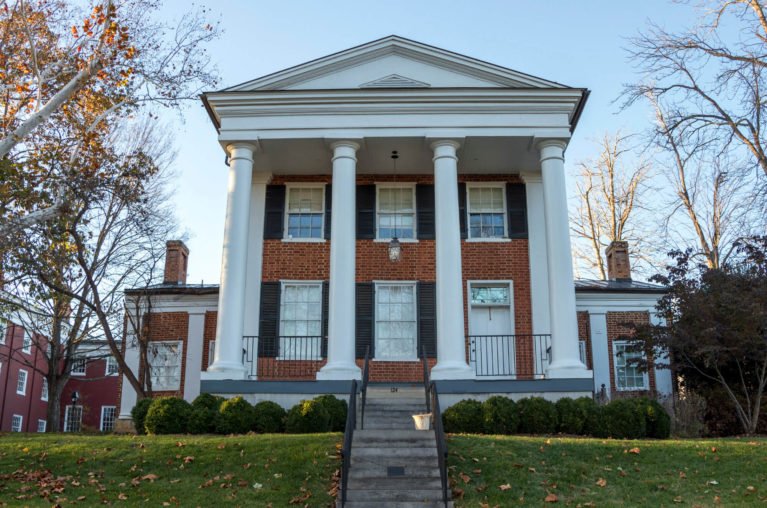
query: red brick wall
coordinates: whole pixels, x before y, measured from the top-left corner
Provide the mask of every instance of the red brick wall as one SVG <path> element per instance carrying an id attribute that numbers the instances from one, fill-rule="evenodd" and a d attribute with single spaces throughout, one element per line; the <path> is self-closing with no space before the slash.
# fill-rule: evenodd
<path id="1" fill-rule="evenodd" d="M 607 332 L 607 336 L 610 364 L 610 378 L 611 392 L 614 397 L 632 397 L 652 394 L 656 390 L 654 369 L 652 367 L 647 373 L 649 384 L 649 390 L 635 391 L 618 391 L 616 387 L 615 376 L 613 346 L 613 341 L 625 340 L 631 334 L 630 327 L 623 326 L 628 323 L 649 323 L 649 312 L 609 312 L 606 314 Z"/>

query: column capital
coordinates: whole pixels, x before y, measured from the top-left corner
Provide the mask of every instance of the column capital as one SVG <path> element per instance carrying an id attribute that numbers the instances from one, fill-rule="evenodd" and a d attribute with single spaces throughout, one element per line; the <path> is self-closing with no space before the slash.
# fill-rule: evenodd
<path id="1" fill-rule="evenodd" d="M 229 157 L 230 162 L 237 159 L 244 159 L 253 162 L 253 155 L 257 150 L 257 146 L 255 143 L 245 142 L 235 142 L 227 145 L 226 147 L 226 151 Z"/>
<path id="2" fill-rule="evenodd" d="M 271 180 L 273 175 L 269 172 L 254 171 L 252 177 L 251 184 L 259 184 L 263 185 L 268 184 Z"/>
<path id="3" fill-rule="evenodd" d="M 444 147 L 448 149 L 453 151 L 453 155 L 457 149 L 460 148 L 461 144 L 459 141 L 452 139 L 441 139 L 439 140 L 432 141 L 429 145 L 432 151 L 436 153 L 440 148 Z"/>
<path id="4" fill-rule="evenodd" d="M 352 149 L 355 153 L 362 145 L 358 142 L 350 140 L 338 140 L 330 143 L 330 148 L 335 152 L 340 149 L 345 148 Z"/>
<path id="5" fill-rule="evenodd" d="M 558 158 L 564 160 L 564 151 L 568 144 L 566 140 L 553 138 L 549 139 L 536 140 L 536 148 L 540 153 L 541 161 L 553 158 Z"/>
<path id="6" fill-rule="evenodd" d="M 519 174 L 521 179 L 525 184 L 532 183 L 542 183 L 542 174 L 539 172 L 520 172 Z"/>

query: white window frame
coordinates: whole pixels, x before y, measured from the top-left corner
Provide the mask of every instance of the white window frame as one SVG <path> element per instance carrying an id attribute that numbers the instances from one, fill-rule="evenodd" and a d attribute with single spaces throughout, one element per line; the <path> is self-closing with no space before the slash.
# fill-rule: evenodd
<path id="1" fill-rule="evenodd" d="M 105 431 L 104 425 L 105 421 L 105 410 L 112 409 L 112 429 L 106 429 L 106 431 L 113 431 L 116 420 L 117 419 L 116 406 L 101 406 L 100 431 Z"/>
<path id="2" fill-rule="evenodd" d="M 579 355 L 580 359 L 584 366 L 588 366 L 587 360 L 587 356 L 586 341 L 584 340 L 579 340 Z"/>
<path id="3" fill-rule="evenodd" d="M 181 385 L 181 378 L 183 377 L 184 357 L 184 348 L 183 341 L 179 340 L 173 340 L 169 341 L 149 341 L 149 348 L 157 345 L 166 344 L 177 344 L 179 347 L 179 379 L 177 384 L 172 387 L 164 387 L 160 389 L 155 387 L 153 382 L 153 390 L 164 392 L 165 391 L 176 391 L 180 389 Z M 150 361 L 150 370 L 149 375 L 153 376 L 151 369 L 156 367 L 151 365 L 151 358 Z"/>
<path id="4" fill-rule="evenodd" d="M 207 367 L 208 367 L 213 364 L 215 356 L 215 346 L 216 342 L 215 340 L 211 340 L 208 344 L 208 358 Z"/>
<path id="5" fill-rule="evenodd" d="M 8 329 L 7 323 L 0 319 L 0 345 L 5 345 L 6 343 L 6 337 Z"/>
<path id="6" fill-rule="evenodd" d="M 114 376 L 118 375 L 119 371 L 119 365 L 113 355 L 106 356 L 105 369 L 105 376 Z M 115 369 L 114 372 L 110 372 L 110 362 L 113 364 Z"/>
<path id="7" fill-rule="evenodd" d="M 326 183 L 316 182 L 303 183 L 298 182 L 294 183 L 286 184 L 283 217 L 283 230 L 282 241 L 289 242 L 326 242 L 324 237 L 326 217 L 326 205 L 325 201 L 326 197 Z M 321 188 L 322 202 L 321 208 L 322 220 L 321 231 L 323 235 L 319 238 L 306 238 L 302 237 L 296 238 L 292 238 L 288 236 L 289 226 L 288 227 L 289 215 L 289 198 L 291 189 L 304 189 L 307 188 Z"/>
<path id="8" fill-rule="evenodd" d="M 24 369 L 19 369 L 17 380 L 17 384 L 16 393 L 19 395 L 26 396 L 26 390 L 28 382 L 28 371 Z M 21 378 L 23 372 L 23 388 L 19 391 L 19 384 L 21 384 Z"/>
<path id="9" fill-rule="evenodd" d="M 506 193 L 506 182 L 466 182 L 466 202 L 465 217 L 466 223 L 467 241 L 474 242 L 506 242 L 510 241 L 508 233 L 508 207 Z M 470 209 L 470 188 L 500 188 L 503 202 L 502 208 L 503 224 L 503 237 L 472 237 L 470 219 L 471 214 Z"/>
<path id="10" fill-rule="evenodd" d="M 76 355 L 72 360 L 70 372 L 70 376 L 86 376 L 87 372 L 88 358 L 85 356 Z M 83 368 L 82 372 L 78 370 L 75 370 L 76 365 L 79 365 L 80 362 L 82 362 Z"/>
<path id="11" fill-rule="evenodd" d="M 65 416 L 63 426 L 63 432 L 80 432 L 82 429 L 82 417 L 83 405 L 65 405 Z M 70 414 L 73 408 L 79 408 L 79 419 L 78 426 L 77 430 L 68 430 Z"/>
<path id="12" fill-rule="evenodd" d="M 379 206 L 380 203 L 379 194 L 380 189 L 396 189 L 409 188 L 412 190 L 413 202 L 413 238 L 397 238 L 402 243 L 418 243 L 418 237 L 417 224 L 418 214 L 416 196 L 416 184 L 404 182 L 382 182 L 376 184 L 375 226 L 376 232 L 375 241 L 380 242 L 388 242 L 393 238 L 389 237 L 381 237 L 379 233 L 379 216 L 381 212 Z"/>
<path id="13" fill-rule="evenodd" d="M 37 430 L 38 433 L 45 433 L 47 428 L 47 420 L 43 419 L 38 419 Z"/>
<path id="14" fill-rule="evenodd" d="M 31 332 L 24 330 L 22 345 L 21 352 L 27 354 L 31 354 L 32 346 L 33 341 L 31 336 Z"/>
<path id="15" fill-rule="evenodd" d="M 646 391 L 650 389 L 648 372 L 642 372 L 643 380 L 643 387 L 620 387 L 618 379 L 618 348 L 622 346 L 627 346 L 631 344 L 631 341 L 619 340 L 614 340 L 612 343 L 613 367 L 614 372 L 615 386 L 616 390 L 621 391 Z"/>
<path id="16" fill-rule="evenodd" d="M 41 391 L 41 400 L 44 401 L 48 401 L 49 394 L 48 385 L 47 379 L 44 377 L 42 378 Z"/>
<path id="17" fill-rule="evenodd" d="M 417 351 L 418 347 L 418 292 L 417 281 L 404 281 L 374 280 L 373 314 L 374 316 L 373 322 L 374 342 L 375 345 L 373 361 L 406 361 L 410 362 L 419 360 Z M 389 357 L 381 357 L 379 352 L 378 343 L 378 293 L 379 287 L 384 285 L 389 286 L 413 286 L 413 305 L 415 328 L 416 329 L 413 356 Z"/>
<path id="18" fill-rule="evenodd" d="M 12 417 L 11 428 L 11 432 L 22 432 L 23 430 L 23 415 L 13 414 Z"/>
<path id="19" fill-rule="evenodd" d="M 323 318 L 322 313 L 323 300 L 322 289 L 322 285 L 324 281 L 318 280 L 281 280 L 280 293 L 279 329 L 279 334 L 277 338 L 279 342 L 279 351 L 277 360 L 285 360 L 291 358 L 283 356 L 283 352 L 290 347 L 285 343 L 283 337 L 298 337 L 294 335 L 289 336 L 284 333 L 283 328 L 283 317 L 285 286 L 307 285 L 308 286 L 319 286 L 320 290 L 320 334 L 317 339 L 319 342 L 318 346 L 311 348 L 318 353 L 312 356 L 308 356 L 304 359 L 317 361 L 322 359 L 322 322 Z M 309 335 L 306 337 L 315 337 Z"/>

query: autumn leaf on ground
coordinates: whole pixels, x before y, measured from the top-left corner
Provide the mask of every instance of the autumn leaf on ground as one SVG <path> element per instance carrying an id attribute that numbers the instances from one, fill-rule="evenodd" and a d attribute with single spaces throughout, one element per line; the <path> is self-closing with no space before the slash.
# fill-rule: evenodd
<path id="1" fill-rule="evenodd" d="M 673 499 L 673 502 L 678 503 L 682 503 L 683 501 L 683 499 L 681 495 Z"/>
<path id="2" fill-rule="evenodd" d="M 607 483 L 607 482 L 605 479 L 601 478 L 599 480 L 595 482 L 595 485 L 602 487 L 605 487 Z"/>
<path id="3" fill-rule="evenodd" d="M 553 503 L 554 502 L 558 502 L 558 497 L 556 494 L 550 493 L 545 497 L 544 501 Z"/>
<path id="4" fill-rule="evenodd" d="M 639 454 L 640 454 L 640 449 L 637 447 L 635 447 L 628 450 L 628 453 Z"/>
<path id="5" fill-rule="evenodd" d="M 188 456 L 184 458 L 184 463 L 190 463 L 194 461 L 195 459 L 195 457 L 193 456 Z"/>
<path id="6" fill-rule="evenodd" d="M 511 485 L 507 483 L 508 484 L 500 485 L 499 488 L 502 492 L 503 491 L 507 490 L 511 488 Z"/>
<path id="7" fill-rule="evenodd" d="M 158 479 L 158 476 L 150 473 L 141 477 L 142 480 L 148 480 L 152 483 L 154 483 L 154 481 Z"/>
<path id="8" fill-rule="evenodd" d="M 462 472 L 459 473 L 460 478 L 465 482 L 463 483 L 469 483 L 471 480 L 471 478 L 466 474 Z"/>
<path id="9" fill-rule="evenodd" d="M 118 496 L 118 499 L 122 500 L 126 500 L 129 498 L 124 493 L 120 493 Z"/>
<path id="10" fill-rule="evenodd" d="M 452 490 L 454 499 L 463 499 L 465 494 L 463 490 L 457 488 L 453 488 Z"/>

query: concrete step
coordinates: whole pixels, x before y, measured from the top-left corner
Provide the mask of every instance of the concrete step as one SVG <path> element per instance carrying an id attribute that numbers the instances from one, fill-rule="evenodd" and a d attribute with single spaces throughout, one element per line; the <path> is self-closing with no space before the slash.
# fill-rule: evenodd
<path id="1" fill-rule="evenodd" d="M 385 502 L 389 507 L 391 502 L 398 501 L 420 502 L 429 501 L 437 501 L 442 499 L 442 493 L 441 489 L 398 490 L 396 489 L 383 489 L 347 490 L 347 501 L 369 501 Z"/>
<path id="2" fill-rule="evenodd" d="M 389 478 L 388 473 L 389 473 L 388 466 L 371 463 L 360 463 L 349 469 L 349 479 L 361 479 L 370 480 L 385 479 Z M 409 461 L 408 464 L 397 464 L 404 469 L 404 475 L 402 478 L 411 478 L 423 480 L 427 480 L 440 479 L 438 468 L 431 466 L 416 466 Z"/>
<path id="3" fill-rule="evenodd" d="M 366 421 L 364 425 L 365 425 L 365 429 L 378 430 L 414 430 L 414 424 L 411 420 L 410 422 L 404 421 L 372 421 L 370 422 Z"/>
<path id="4" fill-rule="evenodd" d="M 385 446 L 391 449 L 414 448 L 416 449 L 421 448 L 432 448 L 436 446 L 435 440 L 432 436 L 432 439 L 424 440 L 402 440 L 396 439 L 386 442 Z M 361 440 L 353 439 L 352 450 L 363 447 L 375 447 L 383 445 L 382 441 L 375 441 Z"/>
<path id="5" fill-rule="evenodd" d="M 359 429 L 354 431 L 354 439 L 377 440 L 386 442 L 395 437 L 399 440 L 406 440 L 411 439 L 424 440 L 429 439 L 433 442 L 435 442 L 434 430 L 426 431 L 420 431 L 414 429 L 399 431 L 394 435 L 390 432 L 385 430 L 365 429 Z"/>
<path id="6" fill-rule="evenodd" d="M 417 408 L 403 408 L 399 406 L 393 406 L 389 407 L 383 406 L 377 406 L 373 407 L 367 407 L 365 411 L 365 418 L 380 416 L 398 416 L 411 417 L 416 414 L 426 414 L 425 407 Z"/>
<path id="7" fill-rule="evenodd" d="M 405 467 L 406 471 L 412 468 L 432 468 L 435 474 L 439 475 L 438 463 L 437 456 L 411 456 L 407 457 L 389 456 L 377 455 L 379 456 L 363 456 L 357 455 L 353 450 L 351 459 L 351 470 L 355 470 L 364 471 L 366 475 L 377 474 L 383 477 L 388 475 L 386 473 L 388 467 Z M 375 472 L 380 470 L 380 474 Z"/>
<path id="8" fill-rule="evenodd" d="M 352 447 L 352 457 L 356 456 L 357 458 L 368 457 L 382 457 L 401 458 L 424 457 L 437 457 L 437 450 L 436 445 L 431 447 L 410 447 L 406 448 L 396 447 L 382 447 L 378 446 L 368 447 Z"/>
<path id="9" fill-rule="evenodd" d="M 441 481 L 439 477 L 408 477 L 403 476 L 399 477 L 367 478 L 349 478 L 349 489 L 362 490 L 408 490 L 431 489 L 441 489 Z"/>
<path id="10" fill-rule="evenodd" d="M 398 502 L 382 502 L 372 501 L 368 502 L 364 501 L 347 501 L 345 508 L 380 508 L 384 507 L 389 508 L 446 508 L 453 508 L 453 503 L 449 500 L 446 506 L 442 501 L 415 502 L 402 501 Z M 337 508 L 341 508 L 341 502 L 337 501 Z"/>

